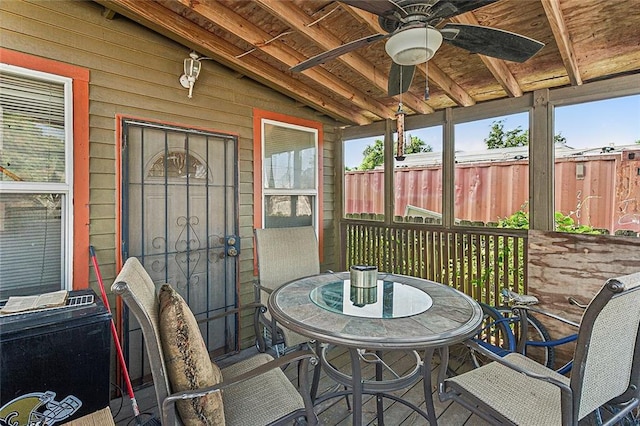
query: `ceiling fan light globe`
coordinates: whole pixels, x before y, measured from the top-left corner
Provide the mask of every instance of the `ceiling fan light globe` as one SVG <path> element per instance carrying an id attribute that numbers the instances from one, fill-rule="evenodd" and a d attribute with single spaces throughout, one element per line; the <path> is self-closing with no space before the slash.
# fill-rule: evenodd
<path id="1" fill-rule="evenodd" d="M 439 31 L 432 27 L 420 28 L 413 28 L 402 31 L 390 37 L 385 46 L 385 50 L 395 63 L 402 65 L 415 65 L 426 62 L 432 58 L 442 43 L 443 38 Z"/>
<path id="2" fill-rule="evenodd" d="M 397 53 L 392 57 L 393 61 L 400 65 L 406 66 L 420 64 L 425 62 L 429 59 L 427 51 L 423 48 L 414 48 L 416 47 L 402 50 Z"/>

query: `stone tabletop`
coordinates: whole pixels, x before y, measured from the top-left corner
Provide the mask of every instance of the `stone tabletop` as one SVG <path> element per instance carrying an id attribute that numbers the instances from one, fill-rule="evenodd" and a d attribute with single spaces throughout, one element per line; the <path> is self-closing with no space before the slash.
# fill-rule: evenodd
<path id="1" fill-rule="evenodd" d="M 332 282 L 349 279 L 349 272 L 327 273 L 295 280 L 282 286 L 273 292 L 268 301 L 268 309 L 276 320 L 282 325 L 294 331 L 319 341 L 348 347 L 365 348 L 373 350 L 396 349 L 416 349 L 446 346 L 466 339 L 474 335 L 482 320 L 482 311 L 478 303 L 468 296 L 448 286 L 424 279 L 395 274 L 378 273 L 378 280 L 397 282 L 417 288 L 428 294 L 432 300 L 432 306 L 422 313 L 402 318 L 369 318 L 352 316 L 330 311 L 315 304 L 310 298 L 310 294 L 313 289 Z"/>

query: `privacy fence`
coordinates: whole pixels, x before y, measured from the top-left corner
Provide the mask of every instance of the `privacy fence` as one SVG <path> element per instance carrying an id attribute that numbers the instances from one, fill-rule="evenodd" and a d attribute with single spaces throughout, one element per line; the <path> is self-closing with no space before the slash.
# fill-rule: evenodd
<path id="1" fill-rule="evenodd" d="M 574 155 L 555 159 L 555 209 L 574 219 L 576 223 L 606 230 L 612 235 L 620 231 L 640 232 L 640 145 L 617 152 L 608 152 L 595 155 Z M 454 214 L 457 219 L 475 222 L 494 222 L 507 217 L 526 206 L 528 198 L 529 178 L 528 161 L 497 158 L 490 160 L 457 163 L 455 170 Z M 394 216 L 419 215 L 414 210 L 423 210 L 425 218 L 442 211 L 442 171 L 439 165 L 422 166 L 409 163 L 406 167 L 397 167 L 394 171 Z M 346 215 L 366 213 L 384 214 L 384 170 L 378 169 L 363 171 L 349 171 L 345 173 L 345 211 Z"/>

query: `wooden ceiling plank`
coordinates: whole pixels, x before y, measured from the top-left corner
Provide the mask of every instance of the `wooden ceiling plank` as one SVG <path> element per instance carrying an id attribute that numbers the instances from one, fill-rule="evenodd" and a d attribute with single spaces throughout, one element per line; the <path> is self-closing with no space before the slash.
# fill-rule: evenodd
<path id="1" fill-rule="evenodd" d="M 541 2 L 552 31 L 570 81 L 572 85 L 582 85 L 583 82 L 579 70 L 572 42 L 558 0 L 541 0 Z"/>
<path id="2" fill-rule="evenodd" d="M 326 28 L 321 29 L 321 24 L 311 25 L 312 19 L 303 11 L 292 3 L 279 0 L 255 0 L 262 8 L 285 23 L 291 28 L 306 36 L 311 41 L 326 50 L 332 49 L 341 45 L 342 41 L 331 33 Z M 387 93 L 388 72 L 384 72 L 355 52 L 350 52 L 338 58 L 381 90 Z M 426 114 L 434 111 L 424 100 L 410 93 L 404 93 L 403 98 L 403 104 L 417 113 Z"/>
<path id="3" fill-rule="evenodd" d="M 204 29 L 194 24 L 186 18 L 175 13 L 155 2 L 142 2 L 135 0 L 96 0 L 96 2 L 151 29 L 177 42 L 206 54 L 224 65 L 236 70 L 240 69 L 248 75 L 261 83 L 323 112 L 333 118 L 344 122 L 362 125 L 372 122 L 364 115 L 342 105 L 328 100 L 325 96 L 260 60 L 254 57 L 246 57 L 241 60 L 235 57 L 243 53 L 240 49 L 225 42 Z"/>
<path id="4" fill-rule="evenodd" d="M 523 95 L 523 92 L 515 78 L 503 60 L 479 54 L 478 56 L 510 97 L 519 97 Z M 468 12 L 451 18 L 452 22 L 474 25 L 481 25 L 475 17 L 472 12 Z"/>
<path id="5" fill-rule="evenodd" d="M 451 99 L 457 104 L 461 106 L 470 106 L 476 103 L 469 93 L 467 92 L 439 67 L 433 63 L 429 63 L 427 67 L 428 72 L 425 72 L 425 68 L 422 65 L 416 66 L 417 71 L 427 77 L 434 83 L 440 87 L 447 95 Z M 383 34 L 387 33 L 380 27 L 377 15 L 371 13 L 358 8 L 344 5 L 344 8 L 355 18 L 364 24 L 368 25 L 371 30 Z"/>
<path id="6" fill-rule="evenodd" d="M 294 66 L 307 58 L 285 43 L 265 43 L 273 36 L 218 2 L 196 3 L 190 0 L 178 0 L 181 4 L 208 21 L 240 38 L 281 62 L 288 67 Z M 395 113 L 385 105 L 373 99 L 364 93 L 340 80 L 321 67 L 315 67 L 304 72 L 305 75 L 326 88 L 361 108 L 370 112 L 383 119 L 394 118 Z"/>
<path id="7" fill-rule="evenodd" d="M 482 61 L 506 92 L 509 97 L 522 97 L 523 92 L 515 78 L 503 60 L 482 55 L 478 55 Z"/>
<path id="8" fill-rule="evenodd" d="M 429 62 L 427 65 L 426 72 L 427 78 L 440 87 L 447 95 L 450 98 L 459 106 L 468 106 L 475 105 L 476 102 L 470 94 L 465 90 L 447 74 L 433 63 Z M 425 67 L 421 66 L 417 66 L 419 72 L 425 73 Z"/>
<path id="9" fill-rule="evenodd" d="M 362 23 L 366 25 L 374 31 L 382 34 L 386 34 L 386 33 L 379 24 L 379 16 L 374 14 L 358 8 L 346 5 L 347 4 L 340 3 L 344 10 L 356 19 Z"/>

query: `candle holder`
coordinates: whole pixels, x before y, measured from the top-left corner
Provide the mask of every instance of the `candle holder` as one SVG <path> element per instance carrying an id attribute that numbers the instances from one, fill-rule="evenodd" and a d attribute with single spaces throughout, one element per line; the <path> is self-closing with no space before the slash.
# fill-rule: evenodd
<path id="1" fill-rule="evenodd" d="M 354 265 L 350 267 L 350 282 L 352 287 L 363 288 L 377 288 L 377 277 L 378 269 L 376 266 L 358 265 Z"/>
<path id="2" fill-rule="evenodd" d="M 369 288 L 350 286 L 350 299 L 354 306 L 361 307 L 370 304 L 375 304 L 377 301 L 377 287 L 367 287 Z"/>

